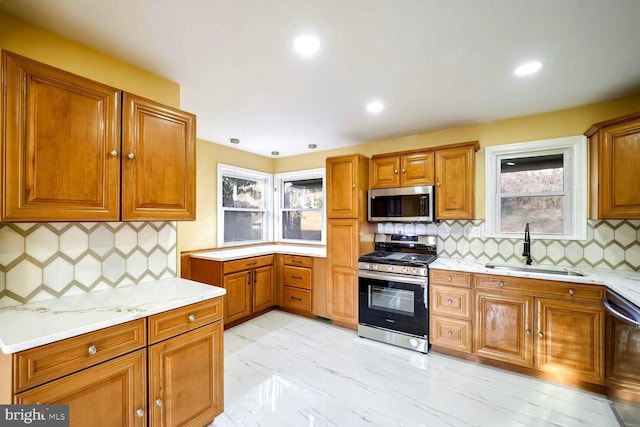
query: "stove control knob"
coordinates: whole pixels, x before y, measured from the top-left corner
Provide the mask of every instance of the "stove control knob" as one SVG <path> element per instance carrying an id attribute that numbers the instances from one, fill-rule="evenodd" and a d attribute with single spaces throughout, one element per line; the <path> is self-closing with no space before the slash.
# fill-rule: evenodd
<path id="1" fill-rule="evenodd" d="M 409 271 L 410 270 L 406 267 L 403 267 L 402 269 L 402 273 L 403 273 L 407 274 Z"/>
<path id="2" fill-rule="evenodd" d="M 393 267 L 392 265 L 388 265 L 387 267 L 387 271 L 392 272 L 393 272 Z"/>
<path id="3" fill-rule="evenodd" d="M 378 264 L 374 264 L 373 266 L 373 270 L 378 270 Z"/>
<path id="4" fill-rule="evenodd" d="M 364 266 L 365 269 L 370 269 L 370 265 L 369 263 L 365 263 Z"/>
<path id="5" fill-rule="evenodd" d="M 416 275 L 420 273 L 420 270 L 417 268 L 413 268 L 412 272 L 415 276 Z"/>

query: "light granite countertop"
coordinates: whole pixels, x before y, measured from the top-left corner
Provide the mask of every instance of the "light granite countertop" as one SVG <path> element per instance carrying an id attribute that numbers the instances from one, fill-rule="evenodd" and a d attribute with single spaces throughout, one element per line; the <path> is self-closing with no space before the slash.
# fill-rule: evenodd
<path id="1" fill-rule="evenodd" d="M 326 258 L 326 246 L 311 246 L 289 245 L 269 244 L 271 245 L 264 245 L 248 246 L 237 248 L 231 248 L 192 254 L 191 257 L 194 258 L 206 259 L 218 261 L 226 261 L 245 258 L 247 257 L 274 254 L 282 254 L 297 255 Z"/>
<path id="2" fill-rule="evenodd" d="M 101 329 L 224 295 L 225 289 L 179 278 L 171 278 L 124 287 L 13 306 L 0 309 L 0 350 L 6 355 Z"/>
<path id="3" fill-rule="evenodd" d="M 428 266 L 432 269 L 452 270 L 517 277 L 532 278 L 576 283 L 603 285 L 617 293 L 636 305 L 640 307 L 640 273 L 631 271 L 598 270 L 579 268 L 565 268 L 549 265 L 537 265 L 532 268 L 575 271 L 584 274 L 584 276 L 550 274 L 538 272 L 509 271 L 498 269 L 487 268 L 484 261 L 467 260 L 459 259 L 439 258 Z"/>

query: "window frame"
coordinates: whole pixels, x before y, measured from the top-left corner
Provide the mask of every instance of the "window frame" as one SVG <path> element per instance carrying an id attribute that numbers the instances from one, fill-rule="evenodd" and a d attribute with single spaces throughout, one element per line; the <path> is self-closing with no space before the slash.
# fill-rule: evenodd
<path id="1" fill-rule="evenodd" d="M 319 168 L 315 169 L 301 170 L 298 171 L 274 174 L 274 191 L 275 195 L 274 210 L 274 236 L 276 242 L 305 244 L 316 245 L 326 245 L 326 172 L 324 168 Z M 285 239 L 283 236 L 282 223 L 284 211 L 316 211 L 319 209 L 284 209 L 284 183 L 288 181 L 311 179 L 317 179 L 322 178 L 322 191 L 323 197 L 322 208 L 320 209 L 321 215 L 321 240 Z"/>
<path id="2" fill-rule="evenodd" d="M 536 233 L 535 229 L 531 229 L 531 236 L 541 239 L 556 240 L 585 240 L 587 236 L 587 198 L 589 184 L 587 174 L 587 138 L 583 135 L 523 142 L 489 147 L 485 147 L 485 236 L 492 238 L 518 238 L 524 236 L 524 231 L 515 233 L 505 233 L 500 231 L 501 207 L 501 193 L 499 183 L 500 163 L 503 158 L 512 157 L 532 157 L 563 153 L 563 161 L 565 205 L 564 232 L 560 234 L 548 234 Z M 558 192 L 550 192 L 543 195 L 554 195 Z M 526 195 L 533 196 L 534 192 Z"/>
<path id="3" fill-rule="evenodd" d="M 252 244 L 271 242 L 273 234 L 273 174 L 247 169 L 221 163 L 217 164 L 217 189 L 218 193 L 217 198 L 217 239 L 218 247 L 225 247 L 240 246 Z M 235 178 L 253 180 L 259 180 L 265 182 L 264 195 L 264 205 L 263 209 L 238 208 L 227 208 L 223 207 L 223 176 L 230 176 Z M 261 240 L 246 240 L 235 242 L 224 242 L 224 215 L 226 211 L 263 212 L 264 214 L 263 235 Z"/>

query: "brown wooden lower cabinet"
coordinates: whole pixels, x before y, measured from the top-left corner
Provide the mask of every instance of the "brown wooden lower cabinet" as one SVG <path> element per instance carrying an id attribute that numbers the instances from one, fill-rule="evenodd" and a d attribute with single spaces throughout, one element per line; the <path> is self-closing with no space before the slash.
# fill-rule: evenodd
<path id="1" fill-rule="evenodd" d="M 19 394 L 15 398 L 15 404 L 69 404 L 69 426 L 102 426 L 106 427 L 135 426 L 145 426 L 147 422 L 146 405 L 146 350 L 143 349 L 43 385 Z"/>
<path id="2" fill-rule="evenodd" d="M 222 296 L 133 321 L 10 355 L 0 354 L 0 403 L 31 404 L 69 404 L 70 426 L 98 426 L 111 427 L 134 426 L 200 426 L 208 424 L 223 411 L 223 347 Z"/>
<path id="3" fill-rule="evenodd" d="M 223 391 L 221 378 L 223 374 L 223 322 L 217 322 L 149 347 L 149 421 L 152 426 L 205 425 L 223 411 Z"/>

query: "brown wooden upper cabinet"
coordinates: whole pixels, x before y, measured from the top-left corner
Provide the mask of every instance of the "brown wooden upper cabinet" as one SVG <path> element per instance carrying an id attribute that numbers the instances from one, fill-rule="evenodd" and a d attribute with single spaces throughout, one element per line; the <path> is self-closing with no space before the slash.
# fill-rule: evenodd
<path id="1" fill-rule="evenodd" d="M 367 178 L 367 159 L 360 155 L 355 154 L 335 157 L 326 158 L 327 195 L 326 199 L 327 205 L 327 218 L 358 218 L 362 210 L 366 211 L 366 206 L 364 196 L 367 190 L 366 180 Z"/>
<path id="2" fill-rule="evenodd" d="M 474 219 L 475 212 L 475 152 L 480 149 L 478 141 L 452 145 L 445 148 L 435 150 L 435 180 L 436 190 L 435 195 L 437 219 Z"/>
<path id="3" fill-rule="evenodd" d="M 412 152 L 394 153 L 372 156 L 371 161 L 370 188 L 388 188 L 409 186 L 434 185 L 434 151 L 410 151 Z"/>
<path id="4" fill-rule="evenodd" d="M 629 219 L 640 218 L 640 193 L 638 189 L 638 177 L 640 177 L 640 112 L 594 124 L 584 134 L 589 138 L 590 162 L 590 218 L 595 219 Z"/>
<path id="5" fill-rule="evenodd" d="M 1 131 L 3 184 L 1 221 L 59 221 L 186 220 L 195 219 L 195 116 L 121 91 L 108 86 L 6 51 L 2 51 L 2 114 L 4 125 Z"/>

